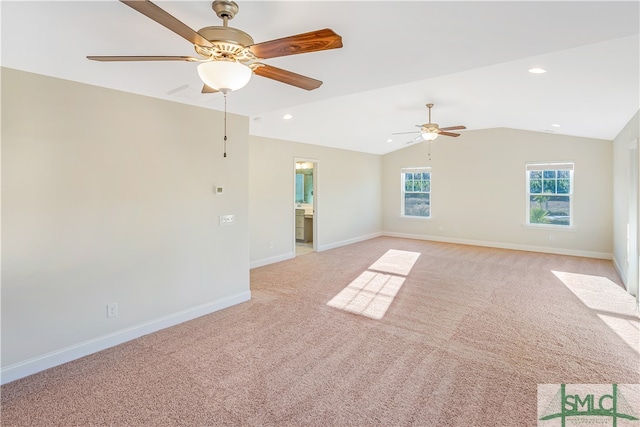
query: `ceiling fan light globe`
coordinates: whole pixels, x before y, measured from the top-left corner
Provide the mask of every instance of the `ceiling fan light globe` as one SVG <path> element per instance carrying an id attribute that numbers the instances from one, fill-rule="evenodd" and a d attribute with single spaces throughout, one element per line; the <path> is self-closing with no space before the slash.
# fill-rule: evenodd
<path id="1" fill-rule="evenodd" d="M 252 70 L 247 66 L 235 61 L 216 60 L 208 62 L 204 62 L 198 65 L 197 70 L 202 81 L 208 86 L 221 92 L 226 93 L 240 89 L 248 83 L 252 74 Z"/>
<path id="2" fill-rule="evenodd" d="M 434 140 L 438 137 L 438 133 L 436 132 L 425 132 L 421 134 L 422 138 L 426 141 L 432 141 Z"/>

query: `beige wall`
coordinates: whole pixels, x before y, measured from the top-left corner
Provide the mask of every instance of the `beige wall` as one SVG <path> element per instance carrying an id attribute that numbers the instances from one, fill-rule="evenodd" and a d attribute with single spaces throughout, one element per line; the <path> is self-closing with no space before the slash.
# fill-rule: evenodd
<path id="1" fill-rule="evenodd" d="M 248 174 L 248 118 L 230 115 L 228 122 L 229 156 L 223 159 L 220 129 L 224 117 L 219 112 L 61 80 L 3 68 L 2 73 L 2 351 L 3 382 L 15 367 L 18 373 L 45 367 L 124 340 L 145 332 L 249 299 Z M 224 214 L 235 214 L 234 225 L 219 226 L 218 217 Z M 119 316 L 106 318 L 107 303 L 119 304 Z M 213 186 L 224 186 L 224 194 L 214 195 Z"/>
<path id="2" fill-rule="evenodd" d="M 612 142 L 506 129 L 471 131 L 456 139 L 440 137 L 433 145 L 431 162 L 424 143 L 382 156 L 259 137 L 248 136 L 248 118 L 229 115 L 229 156 L 224 160 L 217 123 L 222 123 L 222 113 L 2 68 L 2 379 L 39 370 L 162 327 L 249 299 L 249 268 L 293 257 L 294 253 L 294 159 L 317 161 L 317 248 L 323 250 L 382 234 L 583 255 L 608 257 L 615 249 L 616 259 L 623 253 L 621 224 L 625 221 L 626 198 L 621 186 L 625 179 L 616 165 L 614 188 L 614 156 Z M 525 228 L 524 169 L 525 161 L 571 160 L 575 162 L 575 231 L 554 231 Z M 400 219 L 400 167 L 431 165 L 433 174 L 433 219 L 425 222 Z M 622 148 L 627 134 L 638 136 L 637 114 L 615 143 Z M 105 305 L 117 301 L 120 315 L 107 319 Z M 235 225 L 219 226 L 219 215 L 235 214 Z M 616 148 L 615 161 L 628 164 L 623 150 Z M 612 187 L 617 194 L 614 232 Z M 213 186 L 224 186 L 223 195 L 213 195 Z"/>
<path id="3" fill-rule="evenodd" d="M 258 266 L 294 257 L 294 159 L 313 160 L 317 162 L 316 178 L 317 192 L 313 195 L 317 206 L 315 217 L 318 233 L 314 237 L 319 251 L 364 239 L 379 234 L 381 230 L 381 156 L 306 144 L 251 136 L 249 147 L 250 198 L 249 205 L 251 266 Z"/>
<path id="4" fill-rule="evenodd" d="M 383 159 L 383 211 L 384 231 L 388 234 L 519 249 L 525 249 L 609 258 L 612 251 L 612 143 L 607 141 L 509 129 L 492 129 L 466 132 L 458 138 L 439 137 L 432 145 L 432 160 L 428 161 L 426 144 L 419 144 L 385 155 Z M 525 227 L 525 163 L 532 161 L 575 161 L 574 231 L 565 231 Z M 400 215 L 400 168 L 418 166 L 432 166 L 432 219 L 425 221 L 402 219 Z"/>

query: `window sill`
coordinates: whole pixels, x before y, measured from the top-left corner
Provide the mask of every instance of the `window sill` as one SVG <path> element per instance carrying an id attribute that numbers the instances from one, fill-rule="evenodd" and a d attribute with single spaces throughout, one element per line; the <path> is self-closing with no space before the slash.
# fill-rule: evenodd
<path id="1" fill-rule="evenodd" d="M 403 215 L 399 216 L 399 219 L 403 220 L 416 221 L 429 221 L 433 218 L 429 217 L 424 217 L 406 216 L 401 216 Z"/>
<path id="2" fill-rule="evenodd" d="M 539 224 L 531 224 L 526 223 L 522 224 L 523 228 L 535 229 L 549 231 L 551 230 L 556 231 L 577 232 L 578 230 L 576 226 L 551 225 Z"/>

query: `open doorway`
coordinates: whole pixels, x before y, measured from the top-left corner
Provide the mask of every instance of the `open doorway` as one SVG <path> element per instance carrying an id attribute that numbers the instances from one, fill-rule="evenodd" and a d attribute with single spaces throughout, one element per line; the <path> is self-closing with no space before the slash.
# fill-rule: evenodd
<path id="1" fill-rule="evenodd" d="M 316 213 L 316 201 L 317 179 L 316 175 L 317 167 L 317 161 L 306 159 L 295 159 L 294 164 L 294 177 L 295 181 L 294 206 L 295 213 L 294 220 L 294 254 L 298 256 L 316 251 L 317 216 Z"/>
<path id="2" fill-rule="evenodd" d="M 638 241 L 639 232 L 638 227 L 639 214 L 638 209 L 639 174 L 638 167 L 638 141 L 634 140 L 629 147 L 630 152 L 629 161 L 629 204 L 627 236 L 627 258 L 628 262 L 627 279 L 627 291 L 636 296 L 636 304 L 638 304 L 639 296 L 639 264 Z"/>

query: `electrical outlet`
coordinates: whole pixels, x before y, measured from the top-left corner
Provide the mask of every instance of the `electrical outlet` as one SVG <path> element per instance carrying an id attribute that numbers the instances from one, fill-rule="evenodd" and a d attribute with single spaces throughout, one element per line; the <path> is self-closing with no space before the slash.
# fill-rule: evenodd
<path id="1" fill-rule="evenodd" d="M 118 304 L 116 303 L 112 303 L 107 305 L 107 316 L 108 318 L 115 317 L 118 315 Z"/>
<path id="2" fill-rule="evenodd" d="M 223 215 L 219 216 L 219 224 L 222 225 L 226 225 L 233 224 L 235 221 L 234 215 L 230 214 L 232 215 Z"/>

